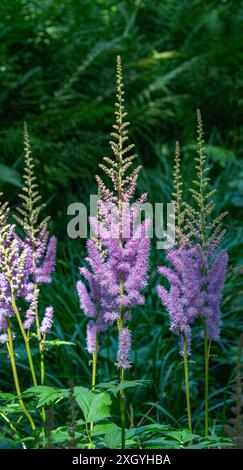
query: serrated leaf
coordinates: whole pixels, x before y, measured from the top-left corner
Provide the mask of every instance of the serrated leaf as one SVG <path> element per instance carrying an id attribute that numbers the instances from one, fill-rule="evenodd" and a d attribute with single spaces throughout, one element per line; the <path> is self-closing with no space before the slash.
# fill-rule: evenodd
<path id="1" fill-rule="evenodd" d="M 114 449 L 120 448 L 121 446 L 121 428 L 119 428 L 115 423 L 111 424 L 104 437 L 104 442 L 107 448 Z"/>
<path id="2" fill-rule="evenodd" d="M 88 389 L 84 387 L 79 386 L 75 386 L 73 391 L 75 399 L 78 405 L 81 409 L 85 418 L 86 422 L 87 420 L 87 419 L 92 400 L 92 392 Z"/>

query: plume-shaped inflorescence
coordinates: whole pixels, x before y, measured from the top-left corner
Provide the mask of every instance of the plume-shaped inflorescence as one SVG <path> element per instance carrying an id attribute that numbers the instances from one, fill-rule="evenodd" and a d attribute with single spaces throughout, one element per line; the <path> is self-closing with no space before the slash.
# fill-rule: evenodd
<path id="1" fill-rule="evenodd" d="M 221 225 L 221 221 L 225 214 L 221 214 L 210 223 L 210 217 L 214 208 L 214 204 L 211 198 L 214 192 L 208 190 L 209 180 L 207 176 L 206 158 L 204 152 L 204 145 L 201 116 L 198 111 L 198 155 L 195 159 L 197 174 L 192 191 L 192 195 L 196 203 L 194 207 L 182 201 L 182 180 L 180 172 L 180 156 L 179 147 L 177 143 L 176 150 L 174 172 L 174 196 L 177 220 L 176 235 L 176 246 L 167 251 L 167 259 L 172 268 L 160 267 L 159 272 L 166 278 L 170 285 L 169 290 L 162 286 L 157 286 L 157 292 L 163 304 L 169 313 L 171 331 L 186 338 L 188 352 L 190 352 L 191 324 L 198 318 L 204 318 L 206 321 L 207 335 L 209 339 L 218 340 L 220 333 L 221 319 L 220 302 L 226 274 L 228 256 L 226 251 L 222 250 L 216 253 L 215 249 L 219 246 L 224 234 Z"/>
<path id="2" fill-rule="evenodd" d="M 163 304 L 169 313 L 170 321 L 170 328 L 172 332 L 178 335 L 184 335 L 187 341 L 188 352 L 190 352 L 191 324 L 199 317 L 206 319 L 207 329 L 209 339 L 218 340 L 220 331 L 221 321 L 220 302 L 225 279 L 228 256 L 226 250 L 221 250 L 209 266 L 207 254 L 203 253 L 200 246 L 188 247 L 170 249 L 167 255 L 167 259 L 171 265 L 171 269 L 163 266 L 158 269 L 159 273 L 169 281 L 170 286 L 169 291 L 161 285 L 157 287 L 157 292 Z"/>
<path id="3" fill-rule="evenodd" d="M 148 235 L 148 221 L 138 221 L 141 207 L 146 198 L 146 194 L 142 195 L 135 203 L 131 204 L 136 188 L 137 179 L 141 166 L 136 167 L 129 173 L 128 171 L 133 164 L 135 155 L 129 155 L 134 146 L 127 143 L 128 137 L 127 127 L 129 123 L 124 121 L 126 114 L 124 105 L 121 63 L 119 56 L 117 62 L 117 83 L 116 122 L 113 127 L 111 146 L 113 153 L 113 158 L 104 157 L 104 164 L 99 165 L 112 181 L 112 190 L 107 187 L 101 178 L 97 176 L 99 198 L 98 205 L 98 216 L 89 218 L 94 237 L 87 241 L 88 256 L 86 260 L 88 266 L 79 270 L 86 282 L 78 281 L 77 286 L 81 307 L 86 315 L 90 320 L 87 331 L 87 350 L 92 353 L 97 343 L 96 335 L 100 332 L 106 330 L 114 321 L 119 322 L 120 328 L 117 364 L 123 368 L 131 366 L 128 359 L 131 344 L 130 340 L 125 343 L 129 331 L 126 326 L 131 314 L 131 310 L 134 306 L 143 304 L 145 300 L 141 292 L 147 284 L 147 277 L 150 242 Z"/>
<path id="4" fill-rule="evenodd" d="M 1 342 L 7 341 L 6 331 L 7 325 L 7 318 L 14 316 L 15 312 L 13 306 L 17 299 L 21 298 L 27 303 L 27 307 L 24 320 L 22 318 L 24 330 L 29 330 L 35 322 L 38 308 L 39 290 L 40 283 L 47 283 L 51 281 L 51 275 L 55 267 L 56 237 L 49 237 L 47 227 L 48 219 L 38 224 L 39 212 L 43 206 L 38 205 L 40 198 L 37 188 L 36 179 L 33 172 L 33 160 L 31 156 L 29 138 L 26 124 L 24 132 L 25 154 L 25 165 L 23 193 L 20 196 L 23 201 L 22 205 L 18 209 L 19 215 L 14 217 L 22 228 L 23 236 L 18 234 L 16 230 L 16 226 L 7 222 L 9 209 L 6 204 L 1 205 L 0 212 L 0 328 L 3 332 L 1 338 Z M 48 316 L 49 321 L 48 326 L 52 322 Z M 44 326 L 46 316 L 45 313 Z M 43 328 L 43 332 L 47 328 Z"/>
<path id="5" fill-rule="evenodd" d="M 29 291 L 30 306 L 26 313 L 26 318 L 24 326 L 27 330 L 31 327 L 35 320 L 36 313 L 38 310 L 39 286 L 44 283 L 51 283 L 51 275 L 55 269 L 56 246 L 57 241 L 55 236 L 49 237 L 48 226 L 49 216 L 40 221 L 40 213 L 45 205 L 41 203 L 41 197 L 38 191 L 37 179 L 34 173 L 34 163 L 32 158 L 28 130 L 25 122 L 24 127 L 25 166 L 23 178 L 24 178 L 24 185 L 20 197 L 23 203 L 17 208 L 18 214 L 14 216 L 16 220 L 22 228 L 23 232 L 22 242 L 29 255 L 29 278 L 31 281 L 32 290 Z"/>
<path id="6" fill-rule="evenodd" d="M 25 165 L 24 174 L 24 184 L 22 192 L 19 196 L 23 203 L 17 208 L 18 214 L 14 216 L 16 220 L 22 228 L 24 233 L 23 242 L 30 251 L 32 259 L 32 272 L 34 279 L 38 284 L 51 282 L 51 275 L 55 268 L 56 240 L 55 236 L 49 237 L 48 226 L 49 216 L 40 221 L 40 213 L 46 204 L 41 204 L 41 197 L 38 191 L 37 179 L 34 173 L 34 165 L 31 153 L 29 136 L 26 122 L 24 128 Z"/>

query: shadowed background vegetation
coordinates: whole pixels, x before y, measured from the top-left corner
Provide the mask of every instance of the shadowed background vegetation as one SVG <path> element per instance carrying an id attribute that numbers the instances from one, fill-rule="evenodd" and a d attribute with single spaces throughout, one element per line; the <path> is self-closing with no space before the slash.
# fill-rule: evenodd
<path id="1" fill-rule="evenodd" d="M 122 56 L 128 116 L 131 123 L 130 134 L 143 168 L 139 181 L 139 191 L 149 191 L 149 202 L 169 202 L 171 198 L 173 157 L 176 139 L 181 142 L 184 178 L 188 187 L 192 177 L 196 138 L 196 109 L 200 107 L 204 121 L 212 185 L 218 189 L 216 197 L 218 211 L 227 210 L 227 233 L 224 243 L 230 254 L 230 266 L 222 305 L 223 317 L 222 340 L 213 345 L 210 378 L 211 431 L 220 434 L 231 415 L 236 345 L 243 324 L 240 297 L 242 292 L 241 275 L 243 183 L 242 151 L 243 53 L 240 47 L 243 40 L 243 0 L 226 1 L 176 0 L 151 1 L 141 0 L 112 1 L 106 0 L 20 0 L 10 1 L 2 0 L 0 7 L 0 119 L 0 188 L 14 209 L 16 205 L 23 167 L 23 120 L 28 122 L 41 193 L 47 205 L 45 210 L 52 218 L 51 229 L 59 238 L 56 274 L 53 283 L 44 290 L 43 306 L 53 304 L 55 309 L 55 324 L 51 336 L 75 342 L 76 346 L 50 350 L 47 362 L 47 383 L 66 387 L 70 379 L 76 384 L 86 385 L 90 382 L 89 357 L 85 350 L 85 318 L 79 307 L 75 286 L 85 254 L 85 245 L 83 240 L 69 240 L 66 234 L 68 204 L 75 201 L 89 203 L 89 194 L 97 192 L 94 176 L 103 155 L 110 155 L 109 134 L 114 120 L 115 84 L 115 58 L 118 53 Z M 158 264 L 163 262 L 164 254 L 153 247 L 151 259 L 151 276 L 146 306 L 134 310 L 132 325 L 134 340 L 133 368 L 126 374 L 129 379 L 148 379 L 148 385 L 128 395 L 127 413 L 131 425 L 158 421 L 177 425 L 186 425 L 183 367 L 178 351 L 177 339 L 169 333 L 167 316 L 155 294 L 155 286 L 158 281 L 156 270 Z M 195 430 L 202 432 L 204 410 L 202 382 L 203 344 L 198 340 L 192 343 L 191 370 L 192 404 Z M 117 372 L 113 365 L 116 349 L 116 335 L 104 336 L 99 358 L 98 382 L 116 378 Z M 5 352 L 0 348 L 1 386 L 5 391 L 11 387 L 11 374 Z M 65 419 L 61 404 L 56 413 L 56 422 L 62 424 Z M 25 377 L 25 366 L 19 361 L 20 366 Z M 24 356 L 24 351 L 18 348 L 19 357 Z"/>

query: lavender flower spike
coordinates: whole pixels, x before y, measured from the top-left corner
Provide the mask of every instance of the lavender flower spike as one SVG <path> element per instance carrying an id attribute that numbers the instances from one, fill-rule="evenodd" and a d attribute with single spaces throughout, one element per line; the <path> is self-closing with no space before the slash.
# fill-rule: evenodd
<path id="1" fill-rule="evenodd" d="M 51 275 L 55 268 L 55 262 L 56 250 L 57 240 L 55 236 L 52 236 L 49 241 L 49 242 L 44 260 L 43 264 L 40 266 L 36 268 L 36 281 L 39 283 L 50 283 L 51 281 Z"/>
<path id="2" fill-rule="evenodd" d="M 116 365 L 120 368 L 126 369 L 131 367 L 131 365 L 128 359 L 129 354 L 131 349 L 131 333 L 129 329 L 125 327 L 122 330 L 119 337 L 119 345 L 117 357 L 117 361 Z"/>
<path id="3" fill-rule="evenodd" d="M 92 320 L 90 320 L 87 326 L 87 334 L 86 339 L 87 345 L 87 349 L 90 354 L 94 353 L 96 349 L 97 331 L 97 327 L 94 321 Z"/>
<path id="4" fill-rule="evenodd" d="M 35 320 L 36 316 L 37 309 L 38 305 L 38 302 L 39 290 L 36 290 L 35 295 L 34 295 L 30 305 L 26 313 L 26 319 L 23 325 L 25 327 L 23 328 L 27 330 L 31 327 Z"/>
<path id="5" fill-rule="evenodd" d="M 46 308 L 44 316 L 40 329 L 41 334 L 44 335 L 50 330 L 52 326 L 53 320 L 54 311 L 52 306 L 50 306 Z"/>
<path id="6" fill-rule="evenodd" d="M 77 290 L 80 301 L 80 306 L 84 311 L 85 315 L 88 317 L 95 317 L 96 313 L 96 310 L 95 305 L 91 299 L 89 294 L 85 285 L 82 281 L 78 281 L 77 284 Z"/>
<path id="7" fill-rule="evenodd" d="M 220 335 L 221 320 L 221 316 L 220 303 L 225 280 L 228 260 L 228 255 L 226 250 L 221 250 L 218 254 L 213 263 L 208 271 L 207 276 L 207 280 L 206 285 L 207 289 L 206 300 L 205 305 L 202 311 L 202 316 L 206 317 L 207 334 L 209 339 L 214 340 L 218 340 Z"/>

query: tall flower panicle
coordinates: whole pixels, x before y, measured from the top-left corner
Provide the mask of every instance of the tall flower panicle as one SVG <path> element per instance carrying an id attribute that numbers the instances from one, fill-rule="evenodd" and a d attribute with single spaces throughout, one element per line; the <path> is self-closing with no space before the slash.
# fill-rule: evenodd
<path id="1" fill-rule="evenodd" d="M 38 297 L 37 293 L 39 285 L 51 282 L 51 276 L 55 269 L 56 247 L 57 241 L 55 236 L 49 237 L 48 226 L 49 216 L 40 221 L 40 213 L 45 205 L 41 203 L 41 197 L 38 190 L 37 178 L 34 172 L 34 163 L 31 151 L 29 135 L 26 123 L 24 123 L 24 148 L 25 152 L 24 185 L 22 191 L 19 196 L 22 202 L 17 209 L 18 214 L 14 215 L 15 219 L 22 228 L 24 234 L 20 239 L 23 246 L 28 252 L 28 293 L 30 301 L 30 306 L 26 313 L 25 328 L 33 325 L 38 309 Z"/>
<path id="2" fill-rule="evenodd" d="M 170 330 L 179 335 L 185 335 L 189 352 L 190 350 L 191 324 L 198 318 L 205 318 L 207 328 L 208 338 L 217 340 L 220 334 L 221 318 L 220 304 L 221 296 L 226 274 L 227 261 L 228 257 L 226 251 L 222 249 L 218 254 L 214 254 L 223 237 L 222 222 L 225 213 L 218 216 L 211 222 L 210 218 L 215 205 L 211 198 L 216 191 L 208 189 L 209 179 L 207 175 L 208 169 L 206 162 L 201 116 L 199 110 L 197 115 L 198 121 L 198 154 L 195 158 L 197 177 L 193 182 L 195 187 L 190 190 L 196 205 L 192 206 L 182 200 L 182 181 L 180 169 L 180 159 L 179 144 L 176 145 L 174 172 L 174 190 L 173 194 L 176 212 L 176 244 L 174 248 L 168 250 L 167 259 L 172 268 L 159 267 L 159 273 L 168 280 L 170 286 L 169 290 L 162 286 L 157 286 L 157 292 L 170 317 Z"/>

